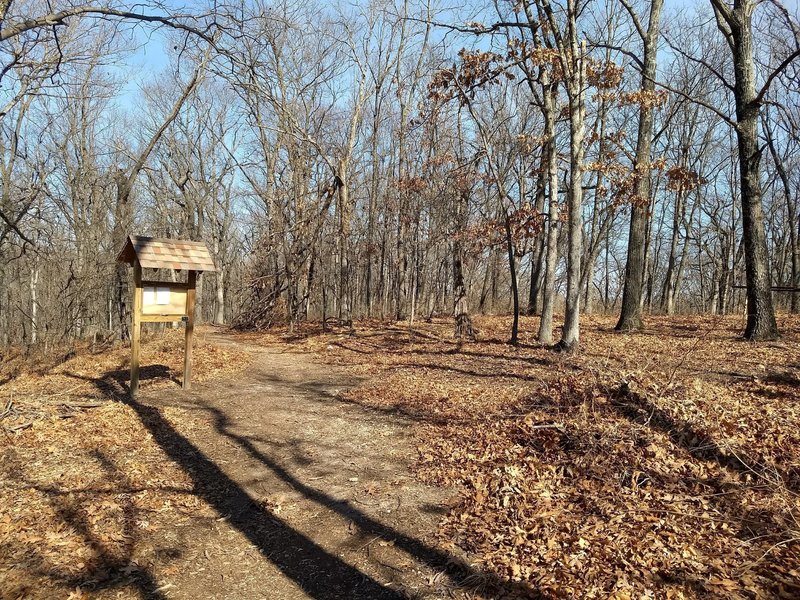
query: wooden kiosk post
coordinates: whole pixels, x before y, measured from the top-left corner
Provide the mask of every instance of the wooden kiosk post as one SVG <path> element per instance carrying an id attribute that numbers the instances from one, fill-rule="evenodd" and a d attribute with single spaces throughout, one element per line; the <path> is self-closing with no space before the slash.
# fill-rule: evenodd
<path id="1" fill-rule="evenodd" d="M 130 235 L 117 260 L 131 265 L 134 270 L 134 283 L 131 342 L 131 370 L 130 391 L 132 396 L 136 395 L 139 383 L 141 324 L 149 322 L 165 322 L 182 321 L 186 323 L 185 340 L 184 369 L 182 385 L 183 389 L 191 389 L 191 364 L 195 309 L 197 275 L 205 271 L 217 271 L 206 246 L 201 242 L 182 240 L 160 239 Z M 153 281 L 142 280 L 142 268 L 186 270 L 188 280 L 184 283 Z"/>

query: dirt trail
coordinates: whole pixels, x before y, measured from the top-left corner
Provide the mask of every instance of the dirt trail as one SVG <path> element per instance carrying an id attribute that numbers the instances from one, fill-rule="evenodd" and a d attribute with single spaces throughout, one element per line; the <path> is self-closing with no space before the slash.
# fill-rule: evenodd
<path id="1" fill-rule="evenodd" d="M 142 393 L 134 407 L 155 441 L 191 476 L 197 495 L 214 509 L 220 518 L 198 517 L 160 534 L 157 543 L 171 568 L 152 564 L 154 580 L 141 586 L 147 596 L 168 598 L 371 599 L 390 598 L 440 598 L 466 577 L 474 585 L 475 573 L 462 562 L 437 549 L 432 537 L 447 494 L 416 482 L 408 470 L 414 454 L 410 423 L 399 416 L 373 411 L 338 399 L 337 392 L 358 382 L 338 368 L 320 364 L 307 354 L 286 353 L 277 347 L 246 346 L 229 335 L 216 335 L 215 343 L 236 345 L 255 355 L 252 364 L 233 380 L 198 385 L 190 392 L 179 391 Z M 168 421 L 161 410 L 168 407 L 180 407 L 187 419 Z"/>

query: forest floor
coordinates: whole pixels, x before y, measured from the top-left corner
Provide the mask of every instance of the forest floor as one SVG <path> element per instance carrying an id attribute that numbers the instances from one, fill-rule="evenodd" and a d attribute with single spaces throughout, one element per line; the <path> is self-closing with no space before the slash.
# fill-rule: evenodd
<path id="1" fill-rule="evenodd" d="M 125 395 L 126 349 L 82 353 L 32 372 L 5 356 L 0 388 L 0 598 L 36 597 L 271 598 L 481 598 L 520 597 L 797 598 L 800 589 L 800 318 L 781 318 L 782 340 L 754 345 L 740 340 L 741 317 L 649 317 L 644 332 L 616 335 L 611 317 L 586 317 L 579 352 L 561 355 L 533 343 L 537 319 L 523 318 L 519 347 L 508 346 L 509 318 L 477 318 L 478 342 L 459 344 L 452 339 L 452 323 L 358 323 L 354 331 L 323 332 L 310 325 L 292 333 L 238 334 L 207 329 L 195 348 L 197 384 L 183 392 L 175 381 L 180 363 L 180 331 L 147 341 L 143 350 L 143 384 L 136 403 Z"/>
<path id="2" fill-rule="evenodd" d="M 415 456 L 409 421 L 341 401 L 337 395 L 360 379 L 302 353 L 286 352 L 282 345 L 254 346 L 234 335 L 211 332 L 202 336 L 194 351 L 196 382 L 190 392 L 178 388 L 181 347 L 180 331 L 143 345 L 142 387 L 135 402 L 126 397 L 126 350 L 77 357 L 44 372 L 20 375 L 0 388 L 3 406 L 10 402 L 11 415 L 6 416 L 0 478 L 0 597 L 4 598 L 298 598 L 366 600 L 445 597 L 448 585 L 474 574 L 464 562 L 437 548 L 433 536 L 447 493 L 416 481 L 409 467 Z"/>

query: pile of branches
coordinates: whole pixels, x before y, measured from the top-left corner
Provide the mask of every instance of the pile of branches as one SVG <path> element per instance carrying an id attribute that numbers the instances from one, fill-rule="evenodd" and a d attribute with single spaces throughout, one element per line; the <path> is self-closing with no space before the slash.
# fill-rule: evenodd
<path id="1" fill-rule="evenodd" d="M 277 324 L 286 322 L 288 313 L 285 301 L 283 297 L 287 287 L 285 281 L 275 263 L 272 246 L 267 239 L 262 239 L 256 246 L 253 258 L 249 268 L 243 302 L 239 312 L 232 321 L 232 328 L 242 331 L 255 331 L 268 329 Z"/>

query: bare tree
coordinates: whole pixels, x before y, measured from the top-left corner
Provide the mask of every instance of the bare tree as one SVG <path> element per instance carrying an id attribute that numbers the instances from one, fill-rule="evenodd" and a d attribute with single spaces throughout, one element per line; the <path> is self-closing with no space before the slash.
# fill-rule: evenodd
<path id="1" fill-rule="evenodd" d="M 540 18 L 548 24 L 563 76 L 568 99 L 570 130 L 570 163 L 567 208 L 568 215 L 567 284 L 565 318 L 559 348 L 570 351 L 579 344 L 581 288 L 581 264 L 583 229 L 583 191 L 585 119 L 586 61 L 587 55 L 586 42 L 579 40 L 578 18 L 581 8 L 577 0 L 567 0 L 564 9 L 566 23 L 560 24 L 549 0 L 536 0 Z"/>
<path id="2" fill-rule="evenodd" d="M 762 152 L 758 138 L 759 120 L 763 102 L 771 84 L 788 65 L 800 55 L 800 42 L 796 44 L 778 66 L 767 75 L 761 87 L 757 89 L 754 53 L 753 14 L 759 3 L 754 0 L 734 0 L 732 5 L 722 0 L 711 0 L 718 27 L 725 39 L 731 52 L 734 70 L 733 90 L 736 109 L 734 121 L 726 117 L 736 131 L 738 144 L 747 292 L 747 320 L 744 337 L 751 340 L 773 340 L 779 336 L 772 299 L 769 260 L 764 222 L 760 165 Z M 787 27 L 798 41 L 798 26 L 785 11 Z"/>
<path id="3" fill-rule="evenodd" d="M 640 109 L 634 168 L 636 180 L 636 188 L 631 210 L 627 257 L 621 311 L 616 330 L 634 330 L 642 327 L 641 311 L 645 264 L 645 239 L 647 214 L 651 204 L 650 175 L 651 148 L 653 133 L 653 104 L 649 96 L 654 95 L 657 63 L 657 49 L 659 38 L 661 13 L 663 6 L 663 0 L 654 0 L 650 4 L 649 19 L 647 29 L 644 28 L 639 16 L 627 0 L 620 0 L 630 16 L 635 29 L 642 41 L 642 60 L 638 62 L 641 69 L 641 88 L 643 96 Z"/>

